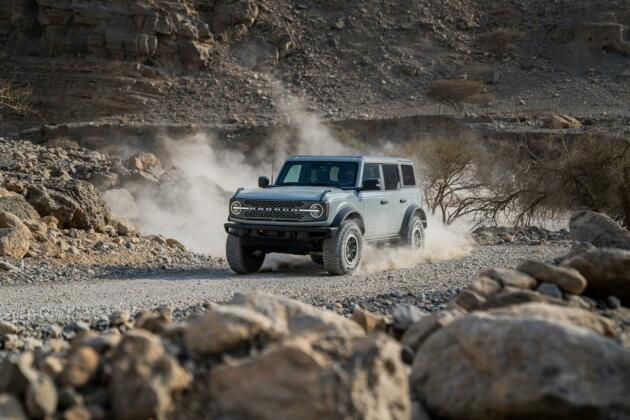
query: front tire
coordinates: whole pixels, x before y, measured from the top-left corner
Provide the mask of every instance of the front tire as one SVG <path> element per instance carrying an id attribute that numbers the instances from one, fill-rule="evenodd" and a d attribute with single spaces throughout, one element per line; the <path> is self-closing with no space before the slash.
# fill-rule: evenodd
<path id="1" fill-rule="evenodd" d="M 333 275 L 344 275 L 353 273 L 358 269 L 361 259 L 363 241 L 361 229 L 356 222 L 351 220 L 342 223 L 333 237 L 325 240 L 323 246 L 323 255 L 324 265 L 327 271 Z"/>
<path id="2" fill-rule="evenodd" d="M 249 250 L 245 247 L 241 238 L 233 235 L 228 235 L 226 243 L 226 255 L 228 264 L 233 271 L 239 274 L 246 274 L 258 272 L 264 262 L 265 256 L 264 254 L 256 254 Z"/>
<path id="3" fill-rule="evenodd" d="M 425 231 L 423 223 L 418 215 L 414 215 L 408 224 L 407 229 L 404 233 L 402 238 L 405 245 L 410 248 L 413 249 L 421 250 L 425 248 Z"/>

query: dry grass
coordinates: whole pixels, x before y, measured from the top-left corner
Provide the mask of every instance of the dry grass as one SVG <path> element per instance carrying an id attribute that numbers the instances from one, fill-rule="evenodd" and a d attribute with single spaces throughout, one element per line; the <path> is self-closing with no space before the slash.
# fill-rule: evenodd
<path id="1" fill-rule="evenodd" d="M 436 102 L 449 106 L 457 112 L 461 113 L 465 105 L 471 103 L 475 102 L 475 97 L 483 93 L 485 89 L 485 85 L 480 81 L 460 79 L 451 79 L 449 80 L 435 80 L 430 83 L 427 89 L 426 94 L 429 98 Z"/>

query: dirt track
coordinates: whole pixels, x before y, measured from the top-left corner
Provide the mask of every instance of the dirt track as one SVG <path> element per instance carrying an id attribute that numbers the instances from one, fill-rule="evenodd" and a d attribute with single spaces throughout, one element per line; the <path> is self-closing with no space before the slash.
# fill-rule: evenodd
<path id="1" fill-rule="evenodd" d="M 525 259 L 549 260 L 564 254 L 570 246 L 565 242 L 556 242 L 538 246 L 508 245 L 476 247 L 470 256 L 452 260 L 421 264 L 413 268 L 343 277 L 330 277 L 313 264 L 305 263 L 288 271 L 278 271 L 246 276 L 234 276 L 227 268 L 173 272 L 132 277 L 119 276 L 88 278 L 81 282 L 29 284 L 25 285 L 3 286 L 0 295 L 0 319 L 44 326 L 55 322 L 62 323 L 74 320 L 89 320 L 122 309 L 137 311 L 163 305 L 184 309 L 205 301 L 221 302 L 227 300 L 236 292 L 263 292 L 292 297 L 307 302 L 320 304 L 344 299 L 372 296 L 397 290 L 404 293 L 443 292 L 465 286 L 483 269 L 493 267 L 513 267 Z"/>

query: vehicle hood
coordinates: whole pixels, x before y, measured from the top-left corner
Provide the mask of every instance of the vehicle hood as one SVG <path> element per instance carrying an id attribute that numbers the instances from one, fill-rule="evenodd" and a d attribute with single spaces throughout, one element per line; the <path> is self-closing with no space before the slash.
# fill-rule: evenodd
<path id="1" fill-rule="evenodd" d="M 278 187 L 247 189 L 243 189 L 236 194 L 236 199 L 240 200 L 249 199 L 280 200 L 319 201 L 325 191 L 336 192 L 342 191 L 342 190 L 334 187 L 324 186 L 315 186 L 311 187 L 303 186 L 278 186 Z"/>

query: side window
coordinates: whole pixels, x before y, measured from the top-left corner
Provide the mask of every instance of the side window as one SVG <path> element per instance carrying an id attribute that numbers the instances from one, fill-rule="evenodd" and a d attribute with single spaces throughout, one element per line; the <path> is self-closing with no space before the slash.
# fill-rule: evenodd
<path id="1" fill-rule="evenodd" d="M 406 186 L 415 186 L 416 184 L 414 169 L 412 165 L 401 165 L 403 181 L 403 185 Z"/>
<path id="2" fill-rule="evenodd" d="M 383 164 L 382 166 L 383 170 L 384 180 L 386 190 L 398 190 L 400 182 L 399 177 L 398 165 L 392 164 Z"/>
<path id="3" fill-rule="evenodd" d="M 380 173 L 379 164 L 365 164 L 363 170 L 363 176 L 362 181 L 366 180 L 367 179 L 380 179 Z"/>
<path id="4" fill-rule="evenodd" d="M 291 167 L 286 174 L 283 181 L 285 183 L 298 183 L 302 166 L 302 165 L 297 164 L 292 166 Z"/>

